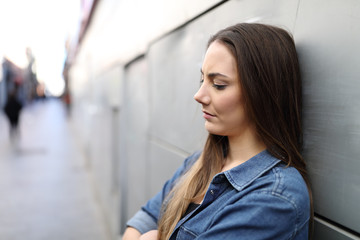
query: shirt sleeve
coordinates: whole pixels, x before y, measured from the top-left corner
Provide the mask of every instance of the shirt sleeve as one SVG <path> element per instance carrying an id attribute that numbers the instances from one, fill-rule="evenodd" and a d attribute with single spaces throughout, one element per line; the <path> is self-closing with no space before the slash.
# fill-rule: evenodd
<path id="1" fill-rule="evenodd" d="M 159 192 L 144 205 L 127 223 L 127 227 L 132 227 L 138 230 L 142 234 L 143 234 L 151 230 L 156 230 L 162 205 L 164 200 L 168 194 L 175 185 L 177 181 L 196 161 L 200 157 L 201 152 L 196 152 L 185 159 L 183 164 L 175 173 L 172 178 L 167 181 L 163 186 L 162 190 Z"/>
<path id="2" fill-rule="evenodd" d="M 143 234 L 151 230 L 153 230 L 157 229 L 157 224 L 155 220 L 146 212 L 141 209 L 127 222 L 127 226 L 133 227 L 137 229 L 141 234 Z"/>
<path id="3" fill-rule="evenodd" d="M 287 239 L 302 240 L 308 239 L 308 229 L 309 219 L 301 216 L 301 212 L 304 212 L 303 206 L 296 206 L 295 203 L 283 196 L 269 193 L 258 193 L 254 194 L 249 194 L 238 202 L 228 206 L 217 213 L 207 231 L 199 235 L 196 240 L 238 239 L 240 235 L 243 240 Z M 307 206 L 304 210 L 307 211 Z"/>

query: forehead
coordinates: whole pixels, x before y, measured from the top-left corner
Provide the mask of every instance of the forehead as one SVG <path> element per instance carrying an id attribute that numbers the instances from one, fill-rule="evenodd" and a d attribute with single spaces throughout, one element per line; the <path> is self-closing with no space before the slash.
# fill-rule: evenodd
<path id="1" fill-rule="evenodd" d="M 218 41 L 214 41 L 216 42 L 211 43 L 206 52 L 203 63 L 202 68 L 203 73 L 208 72 L 217 72 L 233 76 L 234 75 L 236 75 L 237 71 L 236 61 L 231 52 L 225 45 L 225 44 Z"/>

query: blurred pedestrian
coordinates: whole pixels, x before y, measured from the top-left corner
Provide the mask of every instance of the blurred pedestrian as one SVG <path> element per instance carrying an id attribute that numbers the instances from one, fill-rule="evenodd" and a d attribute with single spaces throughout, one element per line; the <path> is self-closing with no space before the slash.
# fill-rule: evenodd
<path id="1" fill-rule="evenodd" d="M 19 119 L 22 106 L 21 102 L 17 99 L 17 90 L 15 87 L 15 89 L 10 92 L 9 91 L 8 97 L 6 103 L 4 107 L 4 111 L 9 120 L 10 126 L 10 137 L 13 138 L 17 135 L 18 129 Z"/>

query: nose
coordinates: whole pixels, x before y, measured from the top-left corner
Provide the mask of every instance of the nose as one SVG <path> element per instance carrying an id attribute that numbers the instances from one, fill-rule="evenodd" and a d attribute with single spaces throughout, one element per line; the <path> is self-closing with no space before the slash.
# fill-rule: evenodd
<path id="1" fill-rule="evenodd" d="M 203 83 L 197 92 L 194 96 L 194 99 L 198 102 L 203 105 L 207 105 L 210 104 L 210 100 L 211 100 L 205 83 Z"/>

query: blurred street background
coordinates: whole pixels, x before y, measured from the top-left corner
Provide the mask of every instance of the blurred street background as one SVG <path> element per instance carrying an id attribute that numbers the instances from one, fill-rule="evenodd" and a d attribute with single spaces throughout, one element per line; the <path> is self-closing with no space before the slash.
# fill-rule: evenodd
<path id="1" fill-rule="evenodd" d="M 65 86 L 63 71 L 66 58 L 66 44 L 81 25 L 81 7 L 84 1 L 63 0 L 59 1 L 33 0 L 18 0 L 10 1 L 0 0 L 0 56 L 2 60 L 0 79 L 0 104 L 1 108 L 0 119 L 0 239 L 5 240 L 29 239 L 33 240 L 48 239 L 95 239 L 111 239 L 95 190 L 92 177 L 86 165 L 81 148 L 76 147 L 75 138 L 69 122 L 66 104 L 63 100 Z M 11 104 L 6 108 L 10 96 L 14 91 L 17 102 L 21 105 L 17 126 L 11 126 L 7 113 L 13 115 L 17 112 Z"/>
<path id="2" fill-rule="evenodd" d="M 57 99 L 50 99 L 46 101 L 40 101 L 26 107 L 22 113 L 18 134 L 15 138 L 10 140 L 7 132 L 8 124 L 4 115 L 0 114 L 0 126 L 1 130 L 0 141 L 0 239 L 8 240 L 25 238 L 30 240 L 49 239 L 86 239 L 101 240 L 110 239 L 106 227 L 103 215 L 99 208 L 92 182 L 91 176 L 85 165 L 84 157 L 76 146 L 70 124 L 67 119 L 65 106 Z"/>

